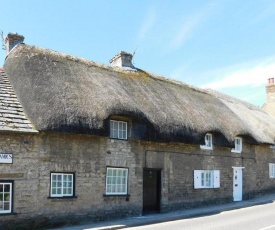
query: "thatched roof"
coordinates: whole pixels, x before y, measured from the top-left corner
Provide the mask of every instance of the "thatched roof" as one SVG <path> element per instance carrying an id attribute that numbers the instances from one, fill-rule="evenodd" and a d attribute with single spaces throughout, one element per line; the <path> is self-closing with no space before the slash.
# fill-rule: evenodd
<path id="1" fill-rule="evenodd" d="M 273 144 L 275 139 L 275 120 L 258 107 L 216 92 L 203 90 L 178 82 L 155 75 L 139 69 L 135 71 L 125 70 L 100 64 L 68 55 L 32 46 L 21 44 L 9 54 L 4 65 L 4 69 L 10 80 L 22 105 L 28 116 L 37 129 L 41 131 L 61 131 L 79 133 L 87 133 L 103 135 L 108 135 L 108 119 L 112 116 L 117 115 L 129 117 L 141 124 L 146 124 L 150 129 L 146 131 L 152 137 L 168 141 L 176 141 L 192 143 L 201 143 L 206 132 L 219 133 L 229 141 L 233 141 L 235 136 L 247 136 L 259 143 L 268 143 Z"/>
<path id="2" fill-rule="evenodd" d="M 18 100 L 13 89 L 10 84 L 8 79 L 3 70 L 3 69 L 0 68 L 0 131 L 3 132 L 9 132 L 32 133 L 36 133 L 37 131 L 33 129 L 31 122 L 29 121 L 24 112 L 23 109 Z"/>

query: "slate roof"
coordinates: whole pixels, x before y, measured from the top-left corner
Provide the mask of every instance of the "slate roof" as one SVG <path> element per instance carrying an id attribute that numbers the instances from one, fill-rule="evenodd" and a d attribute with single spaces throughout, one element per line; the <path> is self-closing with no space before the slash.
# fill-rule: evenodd
<path id="1" fill-rule="evenodd" d="M 31 123 L 28 119 L 24 113 L 23 109 L 17 98 L 13 89 L 6 75 L 3 70 L 3 69 L 0 68 L 0 131 L 6 131 L 34 133 L 39 132 L 35 130 L 34 130 Z"/>

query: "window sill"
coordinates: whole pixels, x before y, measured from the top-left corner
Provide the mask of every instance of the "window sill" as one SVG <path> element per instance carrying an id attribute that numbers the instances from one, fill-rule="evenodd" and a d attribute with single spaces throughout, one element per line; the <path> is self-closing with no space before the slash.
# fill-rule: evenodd
<path id="1" fill-rule="evenodd" d="M 242 151 L 237 150 L 233 149 L 232 148 L 231 152 L 236 153 L 241 153 Z"/>
<path id="2" fill-rule="evenodd" d="M 17 215 L 17 213 L 13 213 L 15 212 L 11 213 L 0 213 L 0 216 L 6 216 L 13 215 Z"/>
<path id="3" fill-rule="evenodd" d="M 130 197 L 130 194 L 103 194 L 103 197 Z"/>
<path id="4" fill-rule="evenodd" d="M 47 199 L 75 199 L 78 197 L 76 196 L 65 196 L 61 197 L 47 197 Z"/>
<path id="5" fill-rule="evenodd" d="M 126 139 L 112 138 L 110 136 L 110 139 L 112 142 L 117 141 L 128 141 L 128 138 Z"/>
<path id="6" fill-rule="evenodd" d="M 200 145 L 200 149 L 207 150 L 213 150 L 213 147 L 209 147 L 204 145 Z"/>
<path id="7" fill-rule="evenodd" d="M 206 189 L 219 190 L 221 188 L 219 187 L 202 187 L 198 188 L 194 188 L 197 190 L 198 189 Z"/>

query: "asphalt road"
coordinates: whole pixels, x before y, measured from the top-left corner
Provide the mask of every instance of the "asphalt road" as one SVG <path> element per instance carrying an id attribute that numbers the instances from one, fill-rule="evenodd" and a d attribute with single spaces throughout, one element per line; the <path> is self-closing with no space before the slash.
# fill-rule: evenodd
<path id="1" fill-rule="evenodd" d="M 199 230 L 271 230 L 275 229 L 275 203 L 267 203 L 269 204 L 258 205 L 251 207 L 243 208 L 235 210 L 227 211 L 219 213 L 206 216 L 197 217 L 186 219 L 179 220 L 156 224 L 149 225 L 137 227 L 124 228 L 124 229 L 135 230 Z"/>

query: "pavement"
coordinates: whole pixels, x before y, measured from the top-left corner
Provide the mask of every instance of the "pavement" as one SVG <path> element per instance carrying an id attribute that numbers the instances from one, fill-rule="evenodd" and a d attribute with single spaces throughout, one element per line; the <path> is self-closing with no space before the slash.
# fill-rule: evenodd
<path id="1" fill-rule="evenodd" d="M 65 226 L 58 228 L 53 228 L 49 230 L 106 230 L 121 229 L 130 227 L 146 225 L 176 220 L 196 217 L 217 214 L 221 212 L 253 206 L 257 205 L 261 205 L 269 203 L 275 202 L 275 192 L 274 194 L 270 194 L 258 197 L 248 200 L 241 201 L 218 205 L 189 209 L 180 210 L 166 213 L 160 213 L 134 217 L 130 217 L 118 220 L 107 221 L 101 222 L 86 222 L 79 225 L 69 226 Z"/>

